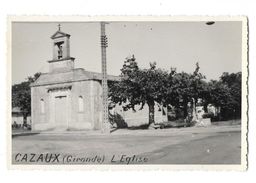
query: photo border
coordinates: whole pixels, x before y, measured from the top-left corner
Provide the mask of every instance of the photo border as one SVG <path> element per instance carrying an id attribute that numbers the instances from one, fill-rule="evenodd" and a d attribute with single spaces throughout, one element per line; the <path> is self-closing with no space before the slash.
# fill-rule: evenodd
<path id="1" fill-rule="evenodd" d="M 202 170 L 227 171 L 231 170 L 244 171 L 247 169 L 248 140 L 247 142 L 248 128 L 248 76 L 248 65 L 249 67 L 248 58 L 248 21 L 246 16 L 8 16 L 7 21 L 7 110 L 7 133 L 6 131 L 7 139 L 7 168 L 13 170 L 36 170 L 34 169 L 43 170 Z M 241 125 L 241 165 L 210 165 L 212 164 L 204 165 L 183 165 L 179 164 L 163 165 L 142 164 L 140 165 L 88 165 L 84 164 L 80 165 L 27 165 L 12 165 L 12 146 L 11 123 L 11 100 L 12 62 L 12 23 L 17 22 L 40 22 L 44 23 L 49 22 L 100 22 L 102 21 L 119 22 L 123 21 L 134 22 L 132 21 L 141 22 L 185 22 L 202 21 L 202 22 L 209 21 L 242 21 L 242 95 Z"/>

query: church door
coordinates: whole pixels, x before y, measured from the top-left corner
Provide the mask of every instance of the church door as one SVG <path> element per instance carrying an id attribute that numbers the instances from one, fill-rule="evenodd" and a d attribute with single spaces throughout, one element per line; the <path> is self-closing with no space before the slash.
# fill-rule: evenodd
<path id="1" fill-rule="evenodd" d="M 55 99 L 55 120 L 56 130 L 66 130 L 68 126 L 67 123 L 67 97 L 65 96 L 56 96 Z"/>

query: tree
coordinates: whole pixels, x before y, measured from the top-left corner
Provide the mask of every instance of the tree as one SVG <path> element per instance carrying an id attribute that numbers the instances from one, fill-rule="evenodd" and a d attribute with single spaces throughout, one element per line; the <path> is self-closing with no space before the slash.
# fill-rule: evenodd
<path id="1" fill-rule="evenodd" d="M 169 103 L 174 106 L 175 106 L 176 109 L 180 109 L 183 110 L 183 117 L 186 117 L 187 113 L 187 103 L 191 101 L 192 101 L 193 94 L 192 93 L 192 84 L 191 75 L 187 73 L 183 72 L 179 73 L 176 73 L 173 78 L 172 83 L 173 84 L 169 87 L 172 91 L 171 95 L 169 96 L 170 100 L 170 102 Z"/>
<path id="2" fill-rule="evenodd" d="M 31 99 L 30 84 L 36 80 L 40 75 L 40 73 L 36 73 L 32 78 L 31 76 L 26 79 L 28 80 L 20 83 L 21 84 L 16 84 L 12 86 L 12 108 L 17 107 L 19 107 L 24 113 L 24 117 L 31 114 Z"/>
<path id="3" fill-rule="evenodd" d="M 208 104 L 209 103 L 213 104 L 217 107 L 220 107 L 221 111 L 220 112 L 221 118 L 225 120 L 231 119 L 233 115 L 233 117 L 241 117 L 241 72 L 235 73 L 231 73 L 231 74 L 224 72 L 220 78 L 219 81 L 213 80 L 211 80 L 208 84 L 208 94 L 206 98 Z"/>
<path id="4" fill-rule="evenodd" d="M 211 80 L 208 84 L 209 92 L 209 96 L 207 98 L 208 103 L 214 104 L 217 107 L 224 107 L 228 102 L 229 97 L 230 99 L 230 90 L 226 85 L 219 81 L 213 80 Z"/>
<path id="5" fill-rule="evenodd" d="M 206 94 L 206 81 L 204 81 L 205 77 L 199 71 L 200 68 L 198 63 L 196 63 L 196 67 L 194 72 L 192 73 L 194 74 L 190 74 L 183 72 L 179 73 L 173 72 L 169 75 L 168 83 L 168 87 L 166 96 L 167 98 L 166 103 L 176 107 L 176 109 L 182 109 L 183 111 L 183 117 L 185 118 L 187 115 L 187 106 L 188 102 L 192 102 L 194 98 L 194 100 L 196 104 L 199 98 L 203 98 Z"/>
<path id="6" fill-rule="evenodd" d="M 232 73 L 230 74 L 226 72 L 224 72 L 220 78 L 220 81 L 229 88 L 230 97 L 227 99 L 229 99 L 226 106 L 223 106 L 224 114 L 226 115 L 223 117 L 227 118 L 230 118 L 230 116 L 237 117 L 241 118 L 241 79 L 242 73 L 240 72 L 236 73 Z"/>
<path id="7" fill-rule="evenodd" d="M 125 109 L 130 109 L 135 110 L 135 105 L 141 105 L 140 110 L 143 109 L 144 105 L 147 104 L 149 108 L 149 125 L 154 123 L 154 112 L 155 102 L 162 104 L 165 98 L 168 75 L 168 72 L 158 68 L 156 68 L 156 63 L 150 63 L 150 69 L 139 69 L 138 65 L 134 56 L 130 57 L 132 58 L 127 58 L 121 70 L 121 81 L 113 84 L 110 87 L 109 95 L 111 100 L 115 103 L 123 104 Z"/>

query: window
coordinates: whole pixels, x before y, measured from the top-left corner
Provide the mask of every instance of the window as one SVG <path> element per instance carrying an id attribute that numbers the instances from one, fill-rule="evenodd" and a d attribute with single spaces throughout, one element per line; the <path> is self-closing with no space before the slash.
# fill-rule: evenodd
<path id="1" fill-rule="evenodd" d="M 78 110 L 79 112 L 83 112 L 84 110 L 84 104 L 83 97 L 81 96 L 79 96 L 78 101 Z"/>
<path id="2" fill-rule="evenodd" d="M 45 112 L 45 104 L 43 99 L 40 100 L 40 105 L 41 113 L 44 114 Z"/>

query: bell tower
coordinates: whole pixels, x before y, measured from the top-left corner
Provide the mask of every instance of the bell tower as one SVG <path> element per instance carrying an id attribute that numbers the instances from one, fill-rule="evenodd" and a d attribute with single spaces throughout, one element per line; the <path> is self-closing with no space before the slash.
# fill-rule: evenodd
<path id="1" fill-rule="evenodd" d="M 74 69 L 74 62 L 75 58 L 71 57 L 70 56 L 70 35 L 65 33 L 61 31 L 61 26 L 59 23 L 58 28 L 58 30 L 51 36 L 53 47 L 53 55 L 52 60 L 48 61 L 49 65 L 49 71 L 52 72 L 59 72 L 68 71 Z"/>

